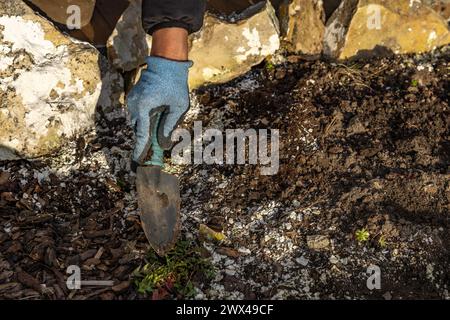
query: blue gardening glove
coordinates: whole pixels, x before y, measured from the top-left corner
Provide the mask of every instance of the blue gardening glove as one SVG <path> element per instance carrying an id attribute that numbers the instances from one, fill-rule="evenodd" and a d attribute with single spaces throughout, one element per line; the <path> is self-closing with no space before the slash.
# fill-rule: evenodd
<path id="1" fill-rule="evenodd" d="M 141 77 L 137 84 L 130 92 L 127 98 L 127 103 L 131 118 L 131 123 L 134 129 L 136 137 L 136 144 L 133 153 L 133 161 L 142 166 L 145 160 L 150 154 L 153 135 L 157 132 L 157 141 L 162 149 L 169 150 L 172 146 L 171 135 L 173 131 L 179 124 L 190 107 L 188 81 L 188 72 L 193 63 L 190 61 L 175 61 L 157 57 L 148 57 L 146 60 L 148 65 L 147 69 L 142 71 Z M 154 128 L 158 125 L 159 118 L 159 127 Z"/>

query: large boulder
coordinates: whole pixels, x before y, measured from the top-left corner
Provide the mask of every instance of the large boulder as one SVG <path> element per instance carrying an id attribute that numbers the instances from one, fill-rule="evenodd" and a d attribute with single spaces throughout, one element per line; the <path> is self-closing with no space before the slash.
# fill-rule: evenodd
<path id="1" fill-rule="evenodd" d="M 286 0 L 279 6 L 279 14 L 280 26 L 283 40 L 284 40 L 286 49 L 292 52 L 314 55 L 321 54 L 323 47 L 323 41 L 325 30 L 325 13 L 322 0 Z"/>
<path id="2" fill-rule="evenodd" d="M 344 0 L 327 23 L 324 42 L 324 54 L 334 58 L 343 59 L 358 56 L 368 56 L 385 52 L 405 53 L 429 51 L 438 46 L 450 43 L 450 34 L 445 20 L 438 14 L 419 0 L 398 0 L 394 1 L 382 0 Z"/>
<path id="3" fill-rule="evenodd" d="M 119 103 L 123 82 L 122 77 L 110 68 L 95 48 L 90 45 L 73 40 L 59 32 L 51 23 L 36 14 L 21 1 L 1 1 L 0 7 L 0 160 L 8 160 L 20 158 L 33 158 L 43 156 L 57 151 L 69 140 L 94 128 L 96 105 L 107 111 L 112 111 Z"/>
<path id="4" fill-rule="evenodd" d="M 268 56 L 274 54 L 280 47 L 278 20 L 271 4 L 262 2 L 242 12 L 242 17 L 249 17 L 242 20 L 238 17 L 237 22 L 233 23 L 221 20 L 212 15 L 206 14 L 204 26 L 201 31 L 193 35 L 191 41 L 190 59 L 194 60 L 194 65 L 190 72 L 190 88 L 196 88 L 204 84 L 213 83 L 222 83 L 230 80 L 250 70 L 252 66 L 258 64 Z"/>
<path id="5" fill-rule="evenodd" d="M 146 40 L 147 35 L 142 25 L 142 0 L 131 0 L 129 6 L 123 13 L 118 21 L 114 30 L 107 43 L 107 49 L 109 60 L 116 69 L 123 71 L 130 71 L 134 69 L 138 66 L 145 63 L 144 58 L 149 54 L 149 47 Z"/>

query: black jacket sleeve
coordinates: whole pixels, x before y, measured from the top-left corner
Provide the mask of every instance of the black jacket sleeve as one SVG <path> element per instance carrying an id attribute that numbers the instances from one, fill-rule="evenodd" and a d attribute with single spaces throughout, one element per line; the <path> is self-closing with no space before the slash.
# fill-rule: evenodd
<path id="1" fill-rule="evenodd" d="M 197 31 L 202 27 L 206 4 L 206 0 L 143 0 L 143 25 L 145 30 L 150 34 L 159 29 L 170 27 L 178 27 L 185 28 L 190 34 Z"/>

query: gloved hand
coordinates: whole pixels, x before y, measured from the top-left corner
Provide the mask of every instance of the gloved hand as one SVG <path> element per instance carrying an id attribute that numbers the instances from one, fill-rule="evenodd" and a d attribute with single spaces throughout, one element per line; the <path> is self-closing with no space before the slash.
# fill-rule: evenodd
<path id="1" fill-rule="evenodd" d="M 136 137 L 136 144 L 133 153 L 133 160 L 141 166 L 149 155 L 152 143 L 152 137 L 155 131 L 155 126 L 159 115 L 161 115 L 159 124 L 157 141 L 162 149 L 169 150 L 172 146 L 171 135 L 173 131 L 179 124 L 190 107 L 188 81 L 188 73 L 189 69 L 192 65 L 192 61 L 178 61 L 170 60 L 158 57 L 148 57 L 146 60 L 148 65 L 147 69 L 142 71 L 141 77 L 137 84 L 130 92 L 127 99 L 128 108 L 131 115 L 131 123 L 134 129 Z"/>

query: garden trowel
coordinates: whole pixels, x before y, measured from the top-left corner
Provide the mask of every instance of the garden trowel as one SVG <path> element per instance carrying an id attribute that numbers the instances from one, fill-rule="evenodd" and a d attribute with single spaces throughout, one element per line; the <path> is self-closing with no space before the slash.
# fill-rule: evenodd
<path id="1" fill-rule="evenodd" d="M 144 165 L 137 168 L 136 175 L 137 173 L 136 182 L 141 223 L 148 241 L 158 255 L 163 256 L 175 245 L 180 231 L 180 205 L 181 201 L 180 196 L 179 182 L 178 178 L 163 171 L 163 150 L 159 147 L 157 136 L 159 120 L 161 115 L 159 114 L 150 120 L 154 120 L 152 140 L 152 153 L 151 160 Z"/>

